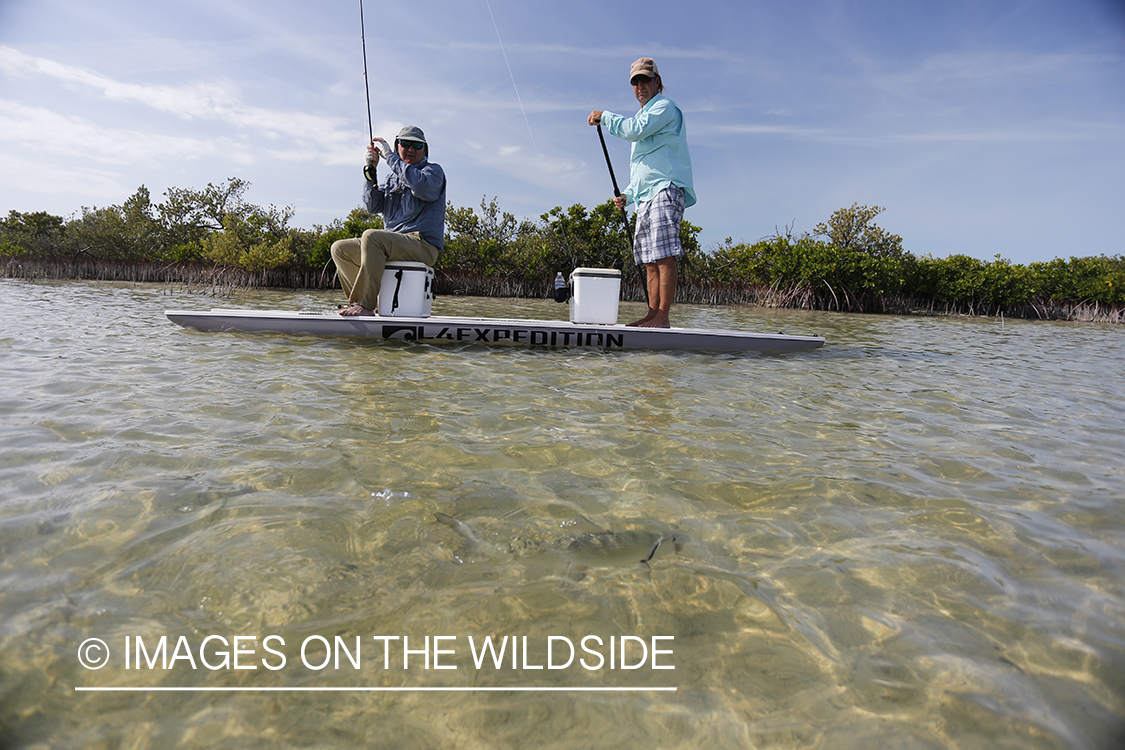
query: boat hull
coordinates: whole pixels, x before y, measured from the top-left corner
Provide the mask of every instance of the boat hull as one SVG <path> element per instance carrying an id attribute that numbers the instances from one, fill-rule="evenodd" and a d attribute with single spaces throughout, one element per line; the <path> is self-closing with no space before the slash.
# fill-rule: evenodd
<path id="1" fill-rule="evenodd" d="M 563 321 L 433 316 L 424 318 L 338 315 L 285 311 L 214 309 L 207 311 L 165 310 L 166 318 L 184 327 L 207 332 L 264 332 L 294 335 L 365 338 L 432 343 L 456 343 L 612 350 L 640 349 L 733 352 L 784 352 L 807 351 L 821 347 L 826 342 L 823 337 L 722 330 L 675 328 L 662 329 L 574 323 Z"/>

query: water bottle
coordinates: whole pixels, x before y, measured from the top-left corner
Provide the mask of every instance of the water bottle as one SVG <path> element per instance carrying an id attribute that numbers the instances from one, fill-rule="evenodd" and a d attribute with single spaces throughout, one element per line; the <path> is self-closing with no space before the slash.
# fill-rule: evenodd
<path id="1" fill-rule="evenodd" d="M 564 303 L 568 301 L 569 294 L 563 274 L 560 271 L 556 276 L 554 284 L 555 288 L 554 291 L 555 301 L 559 303 Z"/>

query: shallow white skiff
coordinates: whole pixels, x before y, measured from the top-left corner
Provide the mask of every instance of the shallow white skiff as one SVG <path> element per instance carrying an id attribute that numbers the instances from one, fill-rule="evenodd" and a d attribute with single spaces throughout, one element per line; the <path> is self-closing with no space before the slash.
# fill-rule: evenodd
<path id="1" fill-rule="evenodd" d="M 562 349 L 583 347 L 604 350 L 629 350 L 634 349 L 733 352 L 791 352 L 812 350 L 825 345 L 824 337 L 721 330 L 678 328 L 659 329 L 545 320 L 437 316 L 421 317 L 344 316 L 330 314 L 276 310 L 213 309 L 208 311 L 166 310 L 165 314 L 172 321 L 184 327 L 207 332 L 266 332 L 293 335 L 370 338 L 439 344 L 450 343 L 548 347 Z"/>

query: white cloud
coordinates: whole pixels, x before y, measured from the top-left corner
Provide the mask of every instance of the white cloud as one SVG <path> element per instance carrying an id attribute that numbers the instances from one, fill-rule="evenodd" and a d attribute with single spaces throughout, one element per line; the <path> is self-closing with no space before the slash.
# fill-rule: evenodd
<path id="1" fill-rule="evenodd" d="M 109 164 L 131 164 L 137 161 L 161 161 L 204 158 L 210 156 L 221 156 L 232 161 L 247 163 L 251 158 L 245 147 L 229 139 L 201 138 L 167 135 L 157 132 L 105 127 L 78 115 L 64 115 L 46 108 L 29 106 L 16 101 L 0 100 L 0 140 L 18 144 L 21 148 L 36 152 L 59 155 L 78 161 L 94 160 Z"/>
<path id="2" fill-rule="evenodd" d="M 710 129 L 716 132 L 737 135 L 775 135 L 800 138 L 813 138 L 826 139 L 833 136 L 832 132 L 822 129 L 796 126 L 776 125 L 744 124 L 717 125 Z"/>
<path id="3" fill-rule="evenodd" d="M 135 84 L 118 81 L 88 70 L 58 63 L 48 59 L 26 55 L 9 47 L 0 46 L 0 71 L 18 78 L 47 77 L 69 85 L 90 90 L 110 101 L 137 103 L 157 112 L 166 113 L 183 120 L 203 120 L 231 125 L 251 138 L 292 139 L 303 145 L 306 153 L 330 153 L 354 139 L 354 134 L 341 119 L 298 111 L 287 111 L 248 106 L 242 102 L 236 87 L 228 83 L 203 82 L 180 86 Z M 150 136 L 147 140 L 159 143 L 161 136 Z M 181 147 L 192 139 L 176 141 Z M 64 115 L 55 120 L 75 120 Z M 39 109 L 39 119 L 47 119 Z"/>
<path id="4" fill-rule="evenodd" d="M 64 188 L 67 193 L 75 196 L 80 200 L 98 204 L 120 203 L 123 195 L 136 187 L 128 187 L 122 182 L 120 174 L 98 169 L 80 161 L 59 163 L 48 161 L 21 158 L 0 152 L 0 184 L 19 184 L 22 194 L 57 194 Z M 27 211 L 41 210 L 32 203 L 26 207 Z M 80 206 L 74 205 L 67 214 L 77 212 Z"/>
<path id="5" fill-rule="evenodd" d="M 983 53 L 944 53 L 931 56 L 916 67 L 897 76 L 906 86 L 929 88 L 953 86 L 963 91 L 964 85 L 1039 87 L 1044 85 L 1086 76 L 1090 70 L 1120 64 L 1120 58 L 1107 55 L 1075 54 L 1040 54 L 988 52 Z"/>
<path id="6" fill-rule="evenodd" d="M 391 139 L 405 123 L 421 125 L 430 139 L 432 158 L 445 168 L 454 205 L 476 205 L 482 194 L 499 196 L 503 209 L 525 217 L 577 202 L 590 207 L 606 199 L 611 190 L 596 132 L 584 123 L 590 109 L 634 110 L 622 67 L 643 54 L 655 57 L 665 71 L 670 95 L 686 112 L 699 202 L 689 213 L 705 246 L 727 235 L 757 237 L 796 218 L 809 226 L 851 202 L 878 203 L 917 224 L 892 226 L 916 252 L 944 252 L 957 229 L 926 218 L 933 204 L 964 221 L 1022 214 L 1044 218 L 1043 226 L 994 224 L 994 234 L 976 239 L 1000 252 L 1061 253 L 1059 240 L 1118 251 L 1111 217 L 1122 190 L 1124 76 L 1119 43 L 1094 27 L 1083 5 L 1051 8 L 1014 26 L 1005 10 L 915 5 L 892 14 L 870 14 L 855 5 L 781 3 L 707 5 L 670 27 L 665 5 L 647 14 L 578 0 L 568 6 L 496 6 L 495 28 L 483 3 L 366 8 L 370 104 L 376 134 Z M 23 2 L 23 25 L 4 25 L 0 68 L 0 207 L 68 214 L 92 193 L 99 204 L 122 202 L 138 185 L 192 185 L 236 175 L 254 183 L 254 201 L 298 206 L 297 224 L 326 223 L 356 206 L 368 124 L 357 6 L 210 0 L 147 6 L 144 13 L 118 0 L 93 5 L 63 0 L 63 5 Z M 628 144 L 613 138 L 608 145 L 619 179 L 627 176 Z M 1053 221 L 1059 203 L 1072 207 L 1065 221 Z M 57 177 L 85 193 L 68 193 Z"/>

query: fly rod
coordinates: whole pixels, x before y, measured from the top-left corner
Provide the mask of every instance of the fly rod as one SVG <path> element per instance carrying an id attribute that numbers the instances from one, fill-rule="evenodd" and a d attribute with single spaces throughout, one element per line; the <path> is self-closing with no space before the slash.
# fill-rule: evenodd
<path id="1" fill-rule="evenodd" d="M 368 76 L 363 14 L 363 5 L 362 0 L 359 0 L 361 27 L 361 41 L 363 56 L 363 61 L 365 88 L 367 107 L 367 116 L 369 127 L 369 142 L 373 141 L 373 131 Z"/>

